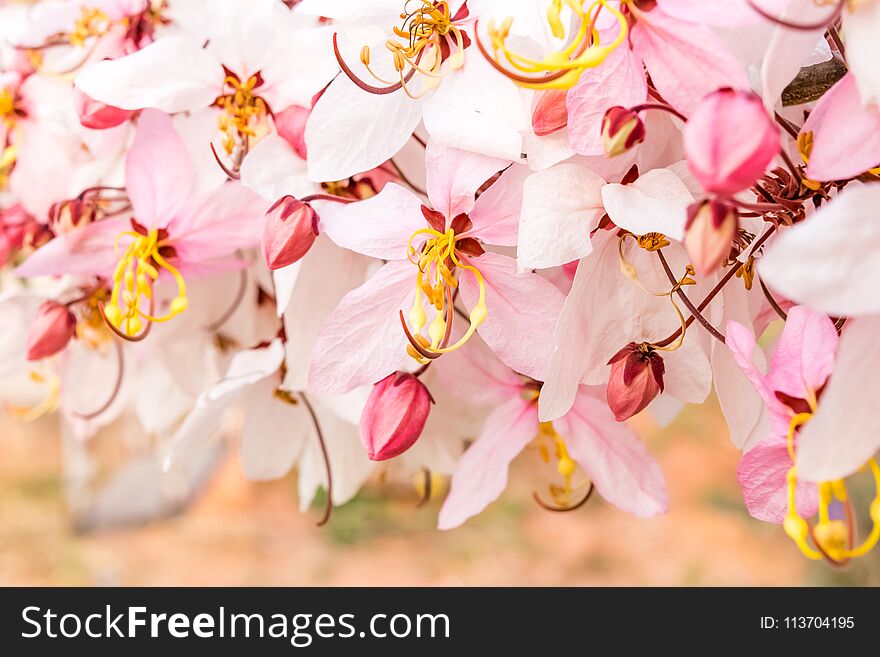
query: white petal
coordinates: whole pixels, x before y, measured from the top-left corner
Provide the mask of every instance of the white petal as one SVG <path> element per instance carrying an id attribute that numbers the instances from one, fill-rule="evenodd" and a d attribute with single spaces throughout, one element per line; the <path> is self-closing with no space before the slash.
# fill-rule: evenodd
<path id="1" fill-rule="evenodd" d="M 246 413 L 242 427 L 240 446 L 243 470 L 248 479 L 262 481 L 280 478 L 288 473 L 301 453 L 305 442 L 311 438 L 312 424 L 303 403 L 292 405 L 275 397 L 276 383 L 270 379 L 265 379 L 249 389 L 245 403 Z"/>
<path id="2" fill-rule="evenodd" d="M 532 175 L 526 180 L 523 191 L 523 201 L 519 229 L 518 265 L 521 271 L 526 269 L 555 267 L 580 259 L 592 251 L 590 233 L 596 226 L 604 211 L 601 189 L 606 183 L 601 177 L 587 169 L 575 164 L 563 164 Z"/>
<path id="3" fill-rule="evenodd" d="M 424 125 L 433 140 L 451 147 L 509 160 L 518 160 L 522 152 L 522 133 L 528 128 L 528 122 L 519 93 L 513 82 L 495 72 L 478 52 L 469 48 L 464 68 L 444 77 L 440 87 L 424 101 Z"/>
<path id="4" fill-rule="evenodd" d="M 298 156 L 284 139 L 276 135 L 268 135 L 246 156 L 241 168 L 241 184 L 261 195 L 264 199 L 273 202 L 286 195 L 290 195 L 300 198 L 314 192 L 316 186 L 309 181 L 306 172 L 306 163 Z"/>
<path id="5" fill-rule="evenodd" d="M 668 169 L 655 169 L 646 173 L 630 185 L 610 184 L 603 187 L 602 194 L 605 207 L 612 221 L 618 226 L 639 236 L 652 232 L 658 232 L 676 240 L 683 240 L 687 207 L 694 202 L 694 198 L 680 177 Z"/>
<path id="6" fill-rule="evenodd" d="M 101 61 L 83 70 L 76 78 L 76 86 L 91 98 L 122 109 L 132 110 L 153 108 L 172 113 L 203 108 L 212 104 L 220 91 L 223 80 L 223 69 L 216 60 L 188 38 L 171 36 L 158 40 L 133 54 L 114 60 Z"/>
<path id="7" fill-rule="evenodd" d="M 308 153 L 308 173 L 311 180 L 317 182 L 337 181 L 375 168 L 395 155 L 411 136 L 422 116 L 422 103 L 409 98 L 401 91 L 383 95 L 375 95 L 357 87 L 346 75 L 340 74 L 329 86 L 313 109 L 306 126 L 305 137 Z"/>
<path id="8" fill-rule="evenodd" d="M 800 224 L 788 229 L 769 246 L 758 267 L 759 273 L 773 289 L 795 302 L 804 304 L 833 316 L 862 316 L 880 313 L 880 230 L 880 223 L 876 215 L 880 202 L 880 187 L 869 185 L 853 185 L 848 187 L 826 206 Z"/>
<path id="9" fill-rule="evenodd" d="M 819 408 L 812 420 L 806 425 L 799 436 L 797 450 L 797 463 L 799 475 L 810 482 L 828 481 L 846 477 L 861 468 L 880 448 L 880 415 L 877 411 L 877 374 L 880 368 L 880 318 L 872 317 L 849 322 L 841 338 L 835 370 L 819 402 Z"/>

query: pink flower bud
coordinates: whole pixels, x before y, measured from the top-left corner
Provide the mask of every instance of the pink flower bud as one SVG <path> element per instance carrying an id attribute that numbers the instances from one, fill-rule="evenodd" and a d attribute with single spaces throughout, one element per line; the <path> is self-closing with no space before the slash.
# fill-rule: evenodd
<path id="1" fill-rule="evenodd" d="M 645 343 L 639 344 L 632 342 L 615 354 L 608 363 L 612 367 L 606 393 L 607 402 L 618 421 L 622 422 L 642 411 L 664 388 L 663 378 L 665 370 L 664 362 L 659 353 Z"/>
<path id="2" fill-rule="evenodd" d="M 535 136 L 546 136 L 554 133 L 566 127 L 568 122 L 568 115 L 566 102 L 568 93 L 564 90 L 552 89 L 538 92 L 533 103 L 532 126 Z"/>
<path id="3" fill-rule="evenodd" d="M 293 105 L 287 109 L 274 115 L 274 122 L 279 135 L 288 142 L 300 158 L 307 159 L 307 150 L 304 135 L 306 123 L 309 117 L 311 110 L 302 106 Z"/>
<path id="4" fill-rule="evenodd" d="M 285 196 L 274 204 L 267 213 L 263 236 L 263 247 L 265 260 L 270 270 L 280 269 L 294 263 L 306 255 L 318 235 L 318 216 L 310 206 L 291 196 Z"/>
<path id="5" fill-rule="evenodd" d="M 62 350 L 74 335 L 76 327 L 76 319 L 67 307 L 55 301 L 50 300 L 43 303 L 39 308 L 35 318 L 28 331 L 26 340 L 27 360 L 39 360 L 50 356 Z"/>
<path id="6" fill-rule="evenodd" d="M 707 276 L 714 272 L 730 253 L 739 224 L 737 210 L 728 204 L 714 200 L 709 200 L 693 204 L 689 207 L 684 242 L 689 255 L 698 273 L 702 276 Z"/>
<path id="7" fill-rule="evenodd" d="M 101 130 L 112 128 L 120 125 L 131 118 L 134 112 L 117 108 L 94 100 L 78 89 L 74 87 L 74 104 L 82 125 L 87 128 Z"/>
<path id="8" fill-rule="evenodd" d="M 684 144 L 690 170 L 706 191 L 713 194 L 728 196 L 749 188 L 762 175 L 781 148 L 779 130 L 765 110 L 760 98 L 752 92 L 736 91 L 732 89 L 721 89 L 705 97 L 688 120 L 684 132 Z"/>
<path id="9" fill-rule="evenodd" d="M 646 137 L 645 126 L 638 113 L 623 107 L 615 106 L 608 109 L 603 118 L 601 132 L 603 147 L 607 156 L 612 157 L 622 154 L 644 141 Z"/>
<path id="10" fill-rule="evenodd" d="M 371 460 L 378 461 L 386 460 L 402 454 L 414 444 L 421 434 L 429 415 L 432 399 L 426 387 L 412 374 L 396 372 L 374 385 L 360 420 L 360 432 L 361 440 Z"/>

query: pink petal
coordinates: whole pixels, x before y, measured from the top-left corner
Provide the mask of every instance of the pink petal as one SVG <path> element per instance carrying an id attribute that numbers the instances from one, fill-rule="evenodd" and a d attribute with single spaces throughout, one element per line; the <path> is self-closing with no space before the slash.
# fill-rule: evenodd
<path id="1" fill-rule="evenodd" d="M 385 265 L 366 283 L 345 296 L 327 320 L 315 344 L 309 374 L 309 390 L 316 393 L 331 395 L 343 394 L 361 385 L 375 383 L 391 373 L 414 363 L 406 351 L 407 340 L 399 320 L 399 310 L 407 312 L 413 301 L 416 268 L 408 261 L 395 261 Z"/>
<path id="2" fill-rule="evenodd" d="M 616 421 L 606 403 L 588 393 L 586 388 L 581 388 L 573 407 L 566 416 L 554 422 L 554 426 L 562 437 L 572 457 L 583 469 L 603 497 L 619 508 L 643 519 L 668 512 L 668 498 L 665 481 L 662 471 L 643 442 L 628 425 Z"/>
<path id="3" fill-rule="evenodd" d="M 181 262 L 193 263 L 226 256 L 259 244 L 266 212 L 270 203 L 236 182 L 228 182 L 213 193 L 194 199 L 191 206 L 181 211 L 181 218 L 168 226 Z"/>
<path id="4" fill-rule="evenodd" d="M 538 425 L 536 409 L 533 403 L 514 397 L 498 407 L 487 419 L 479 438 L 468 448 L 460 459 L 453 475 L 449 494 L 440 512 L 438 526 L 442 530 L 455 528 L 479 513 L 489 504 L 498 498 L 506 487 L 509 465 L 513 460 L 538 433 Z"/>
<path id="5" fill-rule="evenodd" d="M 320 231 L 330 237 L 337 245 L 371 257 L 388 260 L 399 260 L 407 258 L 407 243 L 414 232 L 429 227 L 421 211 L 422 203 L 413 193 L 394 183 L 388 183 L 379 194 L 363 201 L 347 204 L 331 202 L 316 202 L 314 206 L 320 218 Z"/>
<path id="6" fill-rule="evenodd" d="M 114 242 L 120 233 L 131 230 L 130 221 L 122 218 L 113 218 L 90 224 L 82 228 L 60 235 L 40 248 L 15 270 L 15 274 L 22 277 L 76 275 L 111 275 L 116 267 L 119 257 L 114 251 Z"/>
<path id="7" fill-rule="evenodd" d="M 750 7 L 746 0 L 726 0 L 722 2 L 714 2 L 703 0 L 657 0 L 658 7 L 667 15 L 684 21 L 705 25 L 724 27 L 732 27 L 750 25 L 760 22 L 764 19 Z M 787 0 L 757 0 L 760 7 L 768 12 L 773 12 Z"/>
<path id="8" fill-rule="evenodd" d="M 510 397 L 519 393 L 522 387 L 523 379 L 507 366 L 501 362 L 477 334 L 462 348 L 445 355 L 437 361 L 434 367 L 441 382 L 456 397 L 474 404 L 499 404 Z"/>
<path id="9" fill-rule="evenodd" d="M 568 92 L 567 99 L 569 139 L 571 147 L 578 153 L 584 155 L 605 155 L 601 135 L 602 121 L 606 111 L 613 106 L 631 107 L 645 101 L 647 94 L 647 85 L 643 67 L 639 58 L 630 48 L 620 47 L 613 52 L 599 68 L 589 70 L 582 75 L 577 85 Z"/>
<path id="10" fill-rule="evenodd" d="M 635 11 L 638 19 L 631 33 L 632 48 L 643 59 L 656 86 L 665 99 L 677 109 L 687 114 L 691 112 L 699 100 L 708 93 L 722 87 L 745 89 L 750 87 L 748 77 L 743 67 L 735 58 L 721 40 L 710 28 L 668 17 L 658 7 L 649 12 Z"/>
<path id="11" fill-rule="evenodd" d="M 147 228 L 164 228 L 173 219 L 188 200 L 194 184 L 195 174 L 191 158 L 185 144 L 174 128 L 170 117 L 158 111 L 146 110 L 138 118 L 135 139 L 126 159 L 126 186 L 136 220 Z"/>
<path id="12" fill-rule="evenodd" d="M 503 173 L 496 182 L 478 198 L 470 215 L 474 228 L 468 233 L 488 244 L 503 246 L 515 246 L 518 242 L 518 232 L 524 180 L 530 173 L 528 167 L 514 164 Z"/>
<path id="13" fill-rule="evenodd" d="M 602 196 L 607 214 L 616 225 L 629 231 L 636 235 L 644 235 L 650 232 L 659 232 L 673 239 L 679 240 L 683 239 L 688 207 L 695 199 L 679 176 L 670 169 L 654 169 L 641 176 L 633 183 L 628 185 L 608 184 L 602 188 Z"/>
<path id="14" fill-rule="evenodd" d="M 746 506 L 750 514 L 757 519 L 774 523 L 782 523 L 788 511 L 787 486 L 786 476 L 792 465 L 785 437 L 772 435 L 743 456 L 737 471 L 737 479 L 742 490 Z M 800 480 L 797 485 L 796 496 L 797 511 L 801 517 L 808 518 L 816 513 L 818 498 L 816 486 Z"/>
<path id="15" fill-rule="evenodd" d="M 427 185 L 427 193 L 433 209 L 441 213 L 450 220 L 460 214 L 468 214 L 473 209 L 477 190 L 493 176 L 507 167 L 511 162 L 441 145 L 433 140 L 428 143 L 426 151 Z"/>
<path id="16" fill-rule="evenodd" d="M 806 173 L 811 178 L 821 181 L 845 179 L 856 176 L 880 164 L 880 112 L 875 106 L 863 107 L 855 76 L 848 73 L 821 98 L 802 129 L 803 133 L 813 132 L 814 144 Z"/>
<path id="17" fill-rule="evenodd" d="M 549 281 L 536 274 L 518 275 L 515 259 L 489 252 L 470 262 L 482 273 L 485 283 L 488 315 L 477 331 L 500 359 L 515 370 L 542 381 L 543 375 L 553 349 L 553 331 L 564 301 L 562 293 Z M 465 306 L 473 309 L 478 297 L 478 287 L 471 272 L 464 272 L 459 285 Z"/>
<path id="18" fill-rule="evenodd" d="M 826 315 L 811 310 L 804 306 L 795 306 L 788 311 L 788 317 L 768 369 L 767 384 L 774 391 L 779 391 L 797 398 L 806 398 L 809 390 L 818 394 L 833 370 L 839 337 L 833 323 Z"/>

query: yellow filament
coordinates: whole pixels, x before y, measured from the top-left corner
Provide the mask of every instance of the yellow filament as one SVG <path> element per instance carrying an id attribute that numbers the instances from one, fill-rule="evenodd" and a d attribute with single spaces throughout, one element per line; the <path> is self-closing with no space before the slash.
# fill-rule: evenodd
<path id="1" fill-rule="evenodd" d="M 432 352 L 439 354 L 448 353 L 461 347 L 471 338 L 488 313 L 485 301 L 485 281 L 480 271 L 472 265 L 462 262 L 458 257 L 455 249 L 457 236 L 452 228 L 443 233 L 430 228 L 416 230 L 409 240 L 407 249 L 408 259 L 418 267 L 413 304 L 409 312 L 409 327 L 413 336 L 418 339 L 428 319 L 423 306 L 423 299 L 427 299 L 434 311 L 434 317 L 428 328 L 428 343 Z M 462 338 L 453 345 L 444 347 L 440 346 L 447 329 L 445 317 L 448 289 L 457 288 L 458 282 L 454 274 L 456 268 L 466 271 L 475 277 L 479 290 L 478 300 L 469 315 L 469 326 Z M 419 255 L 413 246 L 413 241 L 423 235 L 430 236 Z"/>
<path id="2" fill-rule="evenodd" d="M 512 22 L 508 17 L 498 29 L 491 21 L 488 29 L 495 61 L 502 66 L 502 59 L 517 72 L 534 75 L 564 73 L 548 81 L 535 80 L 524 81 L 517 75 L 511 76 L 520 86 L 535 89 L 569 89 L 575 85 L 584 71 L 601 65 L 609 55 L 623 43 L 628 35 L 628 22 L 624 15 L 605 0 L 596 0 L 585 10 L 583 6 L 585 0 L 554 0 L 548 10 L 547 19 L 553 33 L 558 38 L 565 38 L 565 32 L 560 15 L 564 4 L 580 19 L 578 31 L 568 40 L 568 45 L 560 50 L 549 53 L 541 60 L 531 59 L 511 51 L 506 44 Z M 619 26 L 618 36 L 611 42 L 605 45 L 601 45 L 599 32 L 594 28 L 592 14 L 604 9 L 614 16 Z M 576 52 L 588 43 L 580 55 Z"/>
<path id="3" fill-rule="evenodd" d="M 134 238 L 121 257 L 113 274 L 113 287 L 109 304 L 105 308 L 105 315 L 110 322 L 129 336 L 137 336 L 144 326 L 144 322 L 165 322 L 185 311 L 188 306 L 185 281 L 177 268 L 171 265 L 160 253 L 160 249 L 165 245 L 159 238 L 157 230 L 153 229 L 146 235 L 132 231 L 126 231 L 117 236 L 114 248 L 118 254 L 120 240 L 125 237 Z M 175 281 L 178 291 L 177 295 L 170 304 L 169 312 L 163 316 L 154 316 L 141 310 L 141 304 L 153 298 L 153 287 L 160 274 L 160 270 L 165 270 Z"/>
<path id="4" fill-rule="evenodd" d="M 644 236 L 638 237 L 630 233 L 624 233 L 620 238 L 618 244 L 619 263 L 622 273 L 644 291 L 654 296 L 661 297 L 668 297 L 679 319 L 681 326 L 681 331 L 677 340 L 670 345 L 660 346 L 649 343 L 652 348 L 663 351 L 672 352 L 678 350 L 683 344 L 687 330 L 687 322 L 681 309 L 675 300 L 674 294 L 684 286 L 693 285 L 697 282 L 691 277 L 695 275 L 695 270 L 689 263 L 686 267 L 685 274 L 670 290 L 659 292 L 653 290 L 644 284 L 639 277 L 637 267 L 626 258 L 623 250 L 626 239 L 631 237 L 636 240 L 640 247 L 648 251 L 655 251 L 669 244 L 664 235 L 657 233 L 650 233 Z"/>

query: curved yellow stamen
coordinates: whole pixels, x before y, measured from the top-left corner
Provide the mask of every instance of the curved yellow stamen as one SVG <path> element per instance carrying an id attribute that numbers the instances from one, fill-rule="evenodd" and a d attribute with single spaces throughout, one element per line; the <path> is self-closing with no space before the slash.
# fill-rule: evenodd
<path id="1" fill-rule="evenodd" d="M 113 286 L 109 303 L 104 308 L 104 312 L 109 322 L 129 336 L 137 336 L 144 327 L 144 322 L 166 322 L 185 311 L 188 306 L 185 281 L 177 268 L 169 263 L 159 252 L 164 245 L 159 238 L 158 230 L 152 228 L 146 235 L 133 231 L 126 231 L 117 236 L 114 245 L 114 251 L 118 254 L 120 241 L 125 237 L 133 240 L 126 248 L 117 265 L 113 275 Z M 177 295 L 171 302 L 168 313 L 163 316 L 156 316 L 142 310 L 140 305 L 144 299 L 151 300 L 153 296 L 153 286 L 159 278 L 161 269 L 165 271 L 176 281 Z"/>
<path id="2" fill-rule="evenodd" d="M 547 20 L 555 37 L 562 39 L 566 37 L 561 15 L 564 3 L 580 20 L 578 29 L 567 41 L 567 45 L 560 50 L 549 53 L 540 61 L 513 52 L 506 44 L 513 19 L 507 18 L 498 29 L 491 21 L 488 30 L 492 48 L 492 57 L 498 65 L 503 67 L 502 58 L 514 70 L 510 77 L 521 86 L 534 89 L 569 89 L 575 85 L 584 71 L 601 65 L 614 50 L 621 46 L 628 36 L 628 22 L 623 14 L 605 0 L 596 0 L 585 10 L 583 0 L 555 0 L 548 9 Z M 601 45 L 599 32 L 595 27 L 595 20 L 602 9 L 612 14 L 619 25 L 618 35 L 611 43 Z M 524 77 L 520 74 L 539 76 L 533 79 Z M 541 74 L 548 78 L 542 81 Z"/>
<path id="3" fill-rule="evenodd" d="M 434 307 L 434 316 L 428 328 L 427 345 L 434 354 L 448 353 L 461 347 L 471 338 L 479 326 L 486 319 L 488 312 L 485 301 L 485 280 L 477 267 L 461 261 L 456 252 L 456 233 L 450 228 L 444 234 L 431 228 L 415 230 L 408 242 L 407 253 L 408 260 L 418 266 L 413 304 L 409 311 L 409 329 L 417 341 L 427 322 L 427 315 L 424 309 L 424 298 Z M 459 283 L 454 273 L 458 268 L 474 276 L 479 287 L 479 297 L 469 315 L 469 326 L 462 338 L 450 346 L 440 346 L 447 331 L 447 290 L 458 287 Z M 413 241 L 423 235 L 430 236 L 417 259 Z M 416 353 L 415 357 L 418 362 L 424 362 Z"/>

